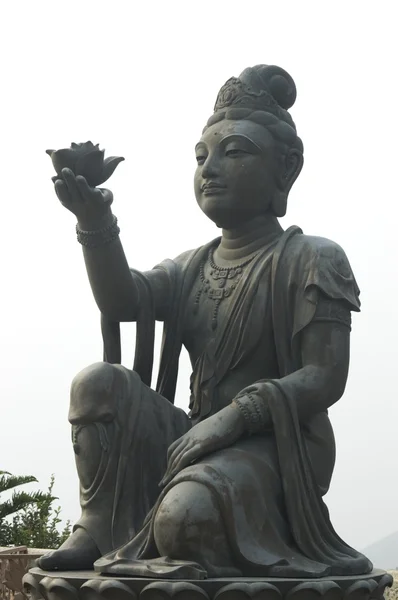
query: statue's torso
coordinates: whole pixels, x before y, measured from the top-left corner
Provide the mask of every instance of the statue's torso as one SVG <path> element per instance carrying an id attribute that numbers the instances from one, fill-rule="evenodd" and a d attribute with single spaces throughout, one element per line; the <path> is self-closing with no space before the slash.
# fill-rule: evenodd
<path id="1" fill-rule="evenodd" d="M 202 370 L 204 375 L 195 372 L 205 352 L 213 370 L 217 371 L 219 356 L 219 349 L 222 344 L 236 346 L 231 366 L 216 386 L 212 394 L 211 411 L 201 417 L 213 414 L 229 404 L 232 398 L 244 388 L 259 380 L 280 377 L 277 361 L 273 333 L 271 307 L 271 262 L 269 259 L 259 278 L 250 280 L 249 285 L 256 287 L 254 299 L 249 308 L 248 317 L 243 323 L 234 314 L 234 308 L 241 290 L 236 284 L 238 277 L 227 279 L 224 286 L 219 284 L 220 278 L 212 277 L 212 267 L 207 260 L 201 275 L 199 272 L 188 299 L 185 314 L 183 342 L 190 356 L 194 376 L 206 380 L 206 364 Z M 211 290 L 229 289 L 228 295 L 222 299 L 217 309 L 215 300 L 210 297 L 215 292 L 203 293 L 202 284 L 203 275 L 208 282 Z M 216 328 L 214 328 L 214 315 L 216 311 Z M 243 275 L 246 267 L 241 270 Z"/>

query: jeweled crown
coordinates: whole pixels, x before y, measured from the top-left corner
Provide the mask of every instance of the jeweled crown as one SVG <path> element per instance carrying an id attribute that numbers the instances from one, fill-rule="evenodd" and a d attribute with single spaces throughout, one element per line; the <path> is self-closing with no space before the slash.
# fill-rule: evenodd
<path id="1" fill-rule="evenodd" d="M 214 112 L 232 107 L 246 108 L 268 112 L 288 123 L 293 123 L 290 115 L 287 110 L 293 105 L 296 97 L 296 88 L 293 80 L 288 73 L 279 67 L 271 65 L 258 65 L 251 68 L 245 69 L 238 78 L 232 77 L 222 86 L 218 94 L 214 108 Z"/>
<path id="2" fill-rule="evenodd" d="M 231 106 L 240 106 L 244 107 L 257 108 L 260 110 L 280 111 L 280 108 L 272 96 L 265 89 L 258 92 L 254 91 L 251 86 L 246 86 L 239 78 L 231 77 L 221 88 L 218 94 L 214 108 L 214 112 Z"/>

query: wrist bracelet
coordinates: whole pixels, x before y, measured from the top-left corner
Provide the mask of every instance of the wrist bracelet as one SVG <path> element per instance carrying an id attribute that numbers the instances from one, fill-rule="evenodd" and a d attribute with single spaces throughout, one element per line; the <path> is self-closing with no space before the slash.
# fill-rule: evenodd
<path id="1" fill-rule="evenodd" d="M 120 229 L 117 223 L 117 218 L 113 215 L 112 222 L 107 226 L 97 230 L 82 230 L 77 223 L 76 228 L 77 239 L 79 243 L 88 248 L 94 248 L 105 245 L 115 240 L 118 236 L 120 232 Z"/>
<path id="2" fill-rule="evenodd" d="M 255 397 L 256 396 L 250 393 L 236 397 L 233 401 L 237 406 L 245 420 L 249 434 L 255 434 L 264 431 L 270 422 L 268 410 L 265 405 L 264 401 Z"/>

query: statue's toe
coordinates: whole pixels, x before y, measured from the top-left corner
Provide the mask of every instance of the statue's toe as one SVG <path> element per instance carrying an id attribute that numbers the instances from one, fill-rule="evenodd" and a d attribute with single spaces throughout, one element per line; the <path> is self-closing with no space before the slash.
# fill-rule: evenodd
<path id="1" fill-rule="evenodd" d="M 54 570 L 57 568 L 57 564 L 56 557 L 54 559 L 54 554 L 56 554 L 56 552 L 50 552 L 36 560 L 36 565 L 40 568 L 44 570 Z"/>
<path id="2" fill-rule="evenodd" d="M 60 570 L 58 571 L 75 570 L 91 570 L 95 561 L 100 558 L 101 554 L 97 546 L 90 536 L 86 533 L 84 529 L 78 528 L 72 534 L 60 548 L 44 555 L 38 559 L 36 563 L 38 567 L 44 570 L 49 571 Z"/>
<path id="3" fill-rule="evenodd" d="M 49 571 L 60 570 L 58 571 L 79 570 L 91 570 L 95 561 L 101 556 L 97 548 L 93 548 L 91 549 L 68 549 L 55 551 L 43 556 L 37 561 L 37 565 L 43 570 Z"/>

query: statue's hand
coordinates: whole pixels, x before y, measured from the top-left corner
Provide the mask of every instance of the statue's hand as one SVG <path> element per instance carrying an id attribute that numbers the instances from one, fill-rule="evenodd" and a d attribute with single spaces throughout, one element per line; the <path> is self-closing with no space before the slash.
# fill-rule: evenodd
<path id="1" fill-rule="evenodd" d="M 245 422 L 239 410 L 232 405 L 230 405 L 220 411 L 216 414 L 197 424 L 183 436 L 174 442 L 170 447 L 168 451 L 168 466 L 164 477 L 160 485 L 164 486 L 168 484 L 178 472 L 205 455 L 227 447 L 231 445 L 242 436 L 245 430 Z"/>
<path id="2" fill-rule="evenodd" d="M 63 206 L 76 216 L 81 229 L 96 229 L 105 225 L 111 216 L 111 212 L 110 207 L 113 201 L 113 195 L 110 190 L 90 187 L 84 177 L 75 175 L 70 169 L 64 168 L 62 171 L 62 179 L 55 180 L 55 190 L 58 198 Z"/>

